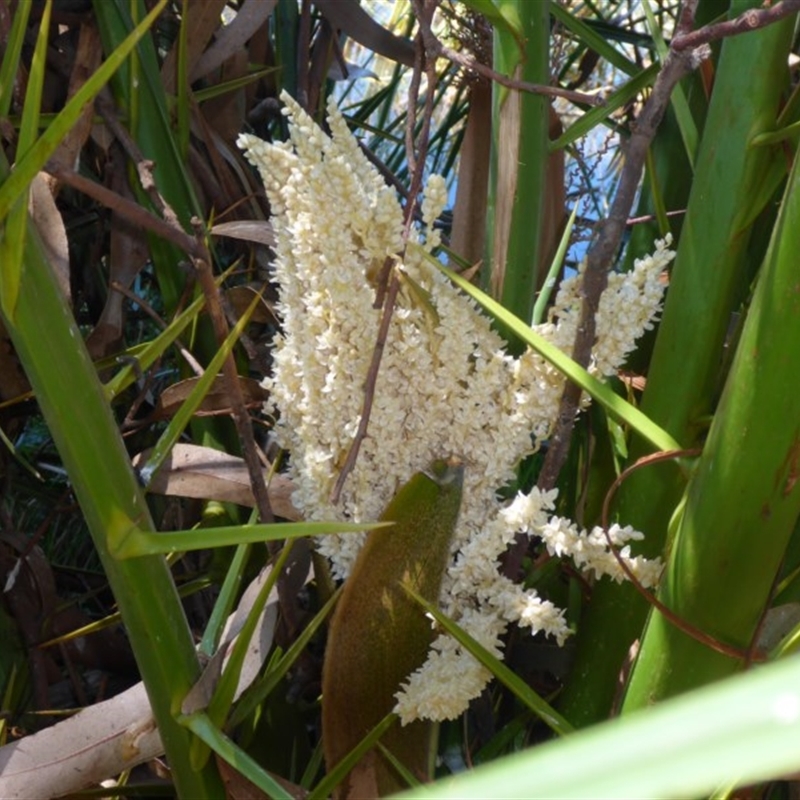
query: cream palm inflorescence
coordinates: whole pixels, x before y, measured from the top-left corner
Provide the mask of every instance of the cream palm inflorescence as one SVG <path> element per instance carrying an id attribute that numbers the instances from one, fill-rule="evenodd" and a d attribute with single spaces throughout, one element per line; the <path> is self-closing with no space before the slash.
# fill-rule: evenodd
<path id="1" fill-rule="evenodd" d="M 298 490 L 293 499 L 309 519 L 375 520 L 400 486 L 438 457 L 456 455 L 466 462 L 462 507 L 440 601 L 442 609 L 494 654 L 502 658 L 500 638 L 511 622 L 547 633 L 562 643 L 569 633 L 562 611 L 532 590 L 524 590 L 499 574 L 499 559 L 519 530 L 542 539 L 552 555 L 572 557 L 579 567 L 620 581 L 623 576 L 600 531 L 583 532 L 567 520 L 551 516 L 556 493 L 535 490 L 508 503 L 499 501 L 496 491 L 514 479 L 516 464 L 550 434 L 565 379 L 532 349 L 513 359 L 478 308 L 427 262 L 426 255 L 440 240 L 432 225 L 446 203 L 446 186 L 439 176 L 429 178 L 422 206 L 423 228 L 404 242 L 402 210 L 394 193 L 364 155 L 333 104 L 329 107 L 330 138 L 294 102 L 284 95 L 291 135 L 288 143 L 268 144 L 253 136 L 241 135 L 238 142 L 263 179 L 272 208 L 277 254 L 275 269 L 283 331 L 275 340 L 275 370 L 267 384 L 279 416 L 276 431 L 280 444 L 291 452 L 291 471 Z M 673 256 L 666 239 L 628 274 L 612 275 L 600 305 L 592 370 L 600 376 L 613 375 L 659 310 L 664 288 L 658 277 Z M 439 720 L 456 717 L 485 686 L 491 675 L 450 637 L 438 637 L 427 661 L 399 691 L 397 710 L 404 723 L 419 718 Z M 357 429 L 381 311 L 373 308 L 376 277 L 388 258 L 403 277 L 380 368 L 367 437 L 336 506 L 328 499 Z M 579 316 L 579 275 L 562 283 L 549 321 L 536 331 L 569 353 Z M 349 534 L 321 538 L 318 548 L 331 560 L 335 576 L 347 577 L 363 538 Z M 642 537 L 635 530 L 614 526 L 610 534 L 639 580 L 652 587 L 662 564 L 630 556 L 628 542 Z"/>

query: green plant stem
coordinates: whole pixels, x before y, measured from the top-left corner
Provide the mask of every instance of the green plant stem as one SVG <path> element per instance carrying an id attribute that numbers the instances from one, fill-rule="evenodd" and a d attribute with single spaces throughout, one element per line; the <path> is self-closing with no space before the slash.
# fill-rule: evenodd
<path id="1" fill-rule="evenodd" d="M 791 35 L 791 21 L 724 42 L 718 66 L 714 91 L 698 153 L 695 175 L 665 309 L 651 363 L 642 411 L 686 448 L 696 447 L 702 440 L 719 389 L 720 357 L 732 313 L 745 298 L 752 269 L 747 252 L 754 194 L 777 153 L 764 151 L 760 157 L 746 145 L 755 133 L 773 129 L 780 96 L 786 80 L 786 61 Z M 596 588 L 588 611 L 582 622 L 574 671 L 560 702 L 562 713 L 578 727 L 607 717 L 614 699 L 616 680 L 630 646 L 640 634 L 649 607 L 631 586 L 601 582 Z M 650 557 L 662 553 L 670 520 L 687 484 L 676 466 L 665 464 L 637 471 L 621 488 L 617 510 L 621 521 L 646 533 L 642 552 Z M 646 443 L 635 437 L 631 450 L 630 464 L 648 451 Z"/>
<path id="2" fill-rule="evenodd" d="M 542 96 L 510 91 L 495 85 L 493 98 L 494 132 L 487 224 L 488 263 L 491 271 L 487 281 L 492 295 L 514 314 L 527 322 L 531 320 L 540 271 L 549 265 L 540 265 L 538 252 L 545 201 L 546 170 L 548 157 L 549 99 Z M 549 41 L 549 0 L 505 0 L 502 13 L 518 20 L 521 40 L 509 30 L 495 29 L 494 69 L 501 74 L 540 85 L 549 83 L 548 45 Z M 523 40 L 524 52 L 519 49 Z"/>
<path id="3" fill-rule="evenodd" d="M 36 235 L 29 230 L 15 320 L 4 320 L 69 475 L 122 616 L 147 690 L 180 797 L 209 798 L 222 796 L 223 789 L 213 764 L 199 773 L 189 769 L 189 745 L 192 735 L 172 717 L 201 671 L 192 638 L 175 586 L 163 557 L 148 557 L 120 562 L 111 557 L 107 542 L 134 525 L 143 530 L 154 530 L 146 504 L 101 385 L 67 303 L 59 290 Z"/>
<path id="4" fill-rule="evenodd" d="M 696 472 L 689 486 L 686 508 L 671 549 L 671 554 L 658 596 L 675 614 L 723 642 L 747 649 L 758 628 L 800 511 L 800 426 L 800 373 L 788 366 L 796 360 L 796 344 L 800 335 L 800 304 L 798 300 L 797 253 L 800 246 L 800 168 L 796 159 L 781 211 L 725 389 Z M 682 633 L 655 612 L 650 617 L 625 698 L 624 709 L 637 708 L 729 674 L 744 666 L 744 660 L 727 658 Z"/>

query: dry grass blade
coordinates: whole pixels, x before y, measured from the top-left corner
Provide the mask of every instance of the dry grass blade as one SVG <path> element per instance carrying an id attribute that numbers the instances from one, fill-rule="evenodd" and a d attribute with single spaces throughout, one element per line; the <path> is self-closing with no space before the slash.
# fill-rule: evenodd
<path id="1" fill-rule="evenodd" d="M 223 27 L 214 43 L 200 58 L 194 66 L 190 74 L 190 80 L 194 82 L 207 75 L 237 53 L 241 51 L 257 30 L 266 23 L 277 4 L 277 0 L 246 0 L 239 9 L 233 21 Z"/>
<path id="2" fill-rule="evenodd" d="M 242 459 L 211 448 L 182 443 L 175 446 L 162 467 L 153 478 L 148 488 L 152 492 L 162 494 L 228 502 L 253 507 L 255 503 L 246 465 Z M 304 517 L 293 505 L 291 499 L 294 487 L 291 481 L 279 473 L 269 480 L 268 487 L 270 502 L 275 515 L 291 521 L 299 521 Z M 150 451 L 144 451 L 133 458 L 134 467 L 146 463 Z M 270 470 L 264 469 L 264 479 L 268 479 Z"/>

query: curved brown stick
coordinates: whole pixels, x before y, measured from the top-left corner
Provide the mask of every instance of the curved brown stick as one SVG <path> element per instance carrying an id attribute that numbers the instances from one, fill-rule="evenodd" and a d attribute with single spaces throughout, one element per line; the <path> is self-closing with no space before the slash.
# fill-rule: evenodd
<path id="1" fill-rule="evenodd" d="M 605 497 L 601 517 L 601 526 L 609 548 L 623 572 L 639 594 L 652 606 L 656 608 L 667 620 L 684 633 L 713 650 L 729 657 L 744 661 L 748 663 L 758 659 L 755 655 L 751 646 L 744 650 L 720 641 L 679 617 L 653 594 L 643 586 L 619 553 L 608 532 L 608 519 L 611 501 L 622 484 L 632 473 L 646 466 L 687 456 L 695 456 L 701 453 L 701 449 L 663 451 L 643 457 L 627 468 L 614 480 Z"/>

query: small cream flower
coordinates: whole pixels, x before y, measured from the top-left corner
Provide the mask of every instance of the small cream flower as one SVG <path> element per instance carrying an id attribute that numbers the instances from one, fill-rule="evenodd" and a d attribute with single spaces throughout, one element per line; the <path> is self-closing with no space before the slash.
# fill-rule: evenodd
<path id="1" fill-rule="evenodd" d="M 511 358 L 485 315 L 424 259 L 439 240 L 432 226 L 448 199 L 444 180 L 430 177 L 421 206 L 425 231 L 413 232 L 403 259 L 403 213 L 395 195 L 364 156 L 332 102 L 328 110 L 332 137 L 325 136 L 297 104 L 284 94 L 292 141 L 274 146 L 246 134 L 237 141 L 261 175 L 272 207 L 277 256 L 275 267 L 283 332 L 274 341 L 274 375 L 265 382 L 279 416 L 275 436 L 291 455 L 290 471 L 297 487 L 293 500 L 309 519 L 375 520 L 401 485 L 438 457 L 456 455 L 467 463 L 462 506 L 440 599 L 440 607 L 500 658 L 500 638 L 511 622 L 544 632 L 562 642 L 569 632 L 562 612 L 545 599 L 502 578 L 498 561 L 517 531 L 542 538 L 552 553 L 572 557 L 581 568 L 620 579 L 619 565 L 595 532 L 583 533 L 568 521 L 550 517 L 556 494 L 534 491 L 503 504 L 495 492 L 514 479 L 517 463 L 551 433 L 565 378 L 532 350 Z M 614 374 L 643 331 L 650 327 L 660 308 L 663 287 L 657 278 L 673 255 L 666 240 L 627 275 L 612 275 L 600 305 L 593 371 L 602 376 Z M 444 719 L 458 716 L 491 678 L 488 672 L 448 637 L 438 637 L 427 660 L 398 693 L 398 710 L 404 723 L 417 718 Z M 376 278 L 387 259 L 406 275 L 386 340 L 367 436 L 336 507 L 328 499 L 357 429 L 381 312 L 373 308 Z M 577 277 L 562 283 L 549 320 L 536 331 L 568 353 L 572 347 L 580 309 Z M 350 535 L 322 537 L 317 546 L 331 561 L 335 576 L 347 577 L 363 539 Z M 626 548 L 625 558 L 648 586 L 656 580 L 661 563 L 630 557 Z M 613 533 L 622 547 L 639 535 L 626 528 Z"/>

